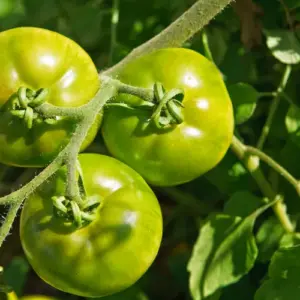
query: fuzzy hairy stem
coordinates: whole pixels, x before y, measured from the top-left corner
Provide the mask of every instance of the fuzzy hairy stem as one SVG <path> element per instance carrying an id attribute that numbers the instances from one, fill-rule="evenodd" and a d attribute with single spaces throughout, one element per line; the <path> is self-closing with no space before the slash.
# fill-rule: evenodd
<path id="1" fill-rule="evenodd" d="M 280 83 L 276 92 L 275 91 L 275 96 L 271 105 L 267 119 L 265 124 L 262 130 L 262 132 L 257 143 L 257 147 L 258 149 L 262 149 L 266 141 L 270 131 L 276 112 L 278 107 L 280 103 L 280 98 L 282 95 L 286 86 L 291 73 L 291 66 L 287 64 L 285 71 L 283 75 Z"/>
<path id="2" fill-rule="evenodd" d="M 18 190 L 6 196 L 0 198 L 0 205 L 8 204 L 10 205 L 10 209 L 3 224 L 0 229 L 0 246 L 9 232 L 17 213 L 24 199 L 25 199 L 50 177 L 65 163 L 67 163 L 70 157 L 77 157 L 80 147 L 93 123 L 107 101 L 116 95 L 117 91 L 116 85 L 107 82 L 103 82 L 101 88 L 94 98 L 89 103 L 86 107 L 84 113 L 85 117 L 79 122 L 75 131 L 69 143 L 47 167 L 38 175 L 28 183 Z M 73 182 L 69 182 L 69 184 L 73 184 Z"/>
<path id="3" fill-rule="evenodd" d="M 136 48 L 120 62 L 111 68 L 103 72 L 102 74 L 111 76 L 120 70 L 126 64 L 140 56 L 158 49 L 170 47 L 180 47 L 188 40 L 192 37 L 206 25 L 229 4 L 232 0 L 198 0 L 192 7 L 159 34 L 140 46 Z"/>
<path id="4" fill-rule="evenodd" d="M 19 200 L 11 205 L 3 223 L 0 229 L 0 247 L 1 247 L 7 235 L 8 235 L 15 218 L 20 207 L 22 203 L 22 200 Z"/>

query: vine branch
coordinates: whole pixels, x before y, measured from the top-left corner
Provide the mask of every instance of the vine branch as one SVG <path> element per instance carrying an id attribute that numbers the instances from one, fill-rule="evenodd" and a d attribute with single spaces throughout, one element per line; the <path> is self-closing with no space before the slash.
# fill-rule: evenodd
<path id="1" fill-rule="evenodd" d="M 198 0 L 194 5 L 175 21 L 160 33 L 145 43 L 135 49 L 121 61 L 117 64 L 102 73 L 103 74 L 112 76 L 126 65 L 126 64 L 140 56 L 158 49 L 170 47 L 180 47 L 196 33 L 202 29 L 207 24 L 229 4 L 234 0 Z"/>
<path id="2" fill-rule="evenodd" d="M 236 155 L 243 163 L 256 182 L 263 194 L 271 201 L 276 200 L 274 199 L 279 198 L 272 207 L 274 212 L 281 224 L 285 231 L 290 233 L 294 231 L 294 227 L 286 211 L 286 207 L 284 203 L 283 204 L 283 199 L 281 195 L 277 195 L 263 173 L 260 167 L 259 160 L 260 158 L 256 155 L 251 154 L 251 149 L 254 149 L 250 147 L 250 154 L 249 152 L 249 148 L 241 142 L 238 138 L 234 136 L 232 140 L 231 147 L 232 150 Z"/>
<path id="3" fill-rule="evenodd" d="M 300 195 L 300 184 L 298 180 L 283 167 L 269 156 L 263 152 L 258 149 L 254 147 L 249 146 L 245 146 L 245 151 L 249 154 L 254 155 L 258 157 L 276 171 L 288 181 L 295 189 L 298 195 L 299 197 Z"/>
<path id="4" fill-rule="evenodd" d="M 45 169 L 38 175 L 28 183 L 18 190 L 6 196 L 0 198 L 0 205 L 10 204 L 10 208 L 6 218 L 0 229 L 0 247 L 9 232 L 14 219 L 24 199 L 34 192 L 37 188 L 56 172 L 63 164 L 68 162 L 68 159 L 73 156 L 77 157 L 80 148 L 90 128 L 94 122 L 98 114 L 108 100 L 115 96 L 117 92 L 117 88 L 116 84 L 112 84 L 105 79 L 100 89 L 93 99 L 86 105 L 84 111 L 81 107 L 77 108 L 79 114 L 84 114 L 84 118 L 79 122 L 75 131 L 69 143 Z M 76 166 L 76 160 L 74 164 Z"/>
<path id="5" fill-rule="evenodd" d="M 292 66 L 288 65 L 286 67 L 280 83 L 275 94 L 275 96 L 271 105 L 269 113 L 265 124 L 262 130 L 261 136 L 260 136 L 258 141 L 257 146 L 258 149 L 262 149 L 269 134 L 271 126 L 273 122 L 275 115 L 276 112 L 280 102 L 280 99 L 283 93 L 286 86 L 291 73 L 291 67 Z"/>

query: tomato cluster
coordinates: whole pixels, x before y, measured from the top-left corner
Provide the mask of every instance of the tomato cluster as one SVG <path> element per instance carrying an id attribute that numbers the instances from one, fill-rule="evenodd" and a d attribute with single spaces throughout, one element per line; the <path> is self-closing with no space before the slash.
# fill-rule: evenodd
<path id="1" fill-rule="evenodd" d="M 156 257 L 162 239 L 162 214 L 156 197 L 146 182 L 160 186 L 177 185 L 194 179 L 214 167 L 224 156 L 230 144 L 233 133 L 233 115 L 232 106 L 219 70 L 203 56 L 191 50 L 175 48 L 157 50 L 126 65 L 114 77 L 124 83 L 142 88 L 154 89 L 154 98 L 147 109 L 142 109 L 145 100 L 129 94 L 120 94 L 112 100 L 123 105 L 110 105 L 104 111 L 102 133 L 106 146 L 114 158 L 97 154 L 80 154 L 78 158 L 80 169 L 78 176 L 78 184 L 85 200 L 95 198 L 99 200 L 93 210 L 93 219 L 78 228 L 66 209 L 63 215 L 59 213 L 53 199 L 63 199 L 75 212 L 72 200 L 65 199 L 68 169 L 64 166 L 27 199 L 22 210 L 20 226 L 21 241 L 25 254 L 36 273 L 45 281 L 56 288 L 66 292 L 87 297 L 100 297 L 113 294 L 129 287 L 143 275 Z M 43 94 L 43 102 L 62 107 L 77 107 L 86 103 L 95 95 L 101 84 L 96 68 L 87 53 L 75 43 L 62 35 L 44 29 L 32 28 L 17 28 L 0 33 L 1 54 L 0 91 L 0 163 L 24 167 L 40 167 L 48 165 L 68 143 L 76 127 L 76 121 L 67 117 L 47 119 L 35 114 L 35 105 L 39 105 Z M 91 128 L 81 148 L 82 151 L 93 141 L 102 120 L 102 112 Z M 77 211 L 77 216 L 86 212 Z"/>

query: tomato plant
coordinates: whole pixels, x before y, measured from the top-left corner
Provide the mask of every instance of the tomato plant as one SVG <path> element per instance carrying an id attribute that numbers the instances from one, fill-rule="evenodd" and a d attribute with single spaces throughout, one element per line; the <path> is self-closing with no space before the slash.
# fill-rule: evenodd
<path id="1" fill-rule="evenodd" d="M 113 158 L 96 154 L 80 154 L 79 161 L 81 166 L 83 186 L 88 196 L 101 197 L 102 199 L 96 215 L 96 219 L 86 226 L 77 230 L 72 223 L 68 223 L 53 215 L 52 195 L 64 195 L 66 170 L 62 169 L 52 181 L 46 184 L 36 193 L 27 200 L 22 211 L 20 227 L 21 240 L 26 256 L 36 272 L 45 281 L 58 289 L 71 293 L 88 297 L 94 297 L 112 294 L 128 287 L 140 278 L 148 268 L 156 256 L 162 236 L 162 218 L 159 204 L 154 194 L 139 174 L 127 166 Z"/>
<path id="2" fill-rule="evenodd" d="M 105 114 L 103 124 L 103 136 L 106 144 L 112 155 L 128 164 L 137 171 L 151 184 L 163 186 L 171 186 L 192 180 L 214 167 L 224 156 L 230 144 L 233 133 L 233 114 L 232 105 L 219 71 L 213 64 L 201 55 L 191 50 L 174 48 L 158 50 L 142 57 L 125 66 L 116 76 L 120 80 L 125 83 L 144 88 L 152 88 L 155 82 L 161 82 L 166 90 L 181 88 L 184 92 L 183 107 L 183 123 L 164 129 L 157 128 L 151 124 L 144 126 L 150 116 L 148 111 L 139 109 L 133 110 L 121 107 L 110 107 Z M 133 105 L 141 104 L 141 100 L 135 96 L 125 95 L 119 95 L 118 101 Z"/>
<path id="3" fill-rule="evenodd" d="M 57 33 L 43 29 L 35 28 L 18 28 L 1 32 L 0 37 L 0 45 L 1 49 L 0 60 L 1 69 L 0 76 L 0 162 L 10 165 L 21 166 L 43 166 L 50 162 L 67 143 L 76 125 L 74 121 L 65 117 L 57 118 L 51 122 L 34 122 L 31 129 L 26 127 L 23 120 L 8 111 L 3 110 L 4 105 L 11 96 L 18 91 L 21 86 L 33 90 L 37 90 L 47 87 L 48 93 L 45 100 L 51 104 L 62 107 L 76 107 L 87 103 L 95 94 L 99 87 L 99 81 L 97 71 L 90 57 L 81 47 L 71 40 Z M 94 138 L 101 120 L 101 115 L 91 129 L 82 147 L 85 148 Z"/>

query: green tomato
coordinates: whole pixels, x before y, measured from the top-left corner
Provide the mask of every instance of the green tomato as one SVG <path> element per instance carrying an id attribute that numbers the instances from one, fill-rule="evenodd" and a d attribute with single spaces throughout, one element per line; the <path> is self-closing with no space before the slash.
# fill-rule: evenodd
<path id="1" fill-rule="evenodd" d="M 155 82 L 161 82 L 166 90 L 181 88 L 184 92 L 183 107 L 184 122 L 167 129 L 158 129 L 152 125 L 144 126 L 150 117 L 151 112 L 139 109 L 134 111 L 123 107 L 110 107 L 104 116 L 102 131 L 105 142 L 112 155 L 129 165 L 142 175 L 150 184 L 161 186 L 171 186 L 190 181 L 211 169 L 221 161 L 229 147 L 233 135 L 234 121 L 232 104 L 222 79 L 222 75 L 214 64 L 201 55 L 191 50 L 174 48 L 175 49 L 161 49 L 139 58 L 125 66 L 119 73 L 115 74 L 116 78 L 125 83 L 139 87 L 152 88 Z M 132 105 L 139 105 L 143 101 L 135 96 L 127 95 L 120 95 L 117 100 Z"/>
<path id="2" fill-rule="evenodd" d="M 0 63 L 1 67 L 0 78 L 0 109 L 7 101 L 9 97 L 21 87 L 25 87 L 35 90 L 42 88 L 48 88 L 49 92 L 46 99 L 48 103 L 63 107 L 76 107 L 86 104 L 95 94 L 100 87 L 97 70 L 90 57 L 81 47 L 71 40 L 57 33 L 43 29 L 26 27 L 8 30 L 0 33 Z M 75 129 L 76 122 L 66 118 L 57 118 L 55 124 L 39 123 L 34 123 L 31 129 L 26 128 L 24 121 L 8 112 L 0 112 L 0 162 L 9 165 L 28 167 L 39 167 L 47 165 L 67 143 Z M 82 149 L 86 148 L 95 137 L 102 117 L 99 116 L 82 145 Z"/>
<path id="3" fill-rule="evenodd" d="M 79 159 L 82 169 L 84 186 L 88 196 L 99 196 L 104 198 L 98 208 L 95 220 L 88 225 L 80 229 L 76 229 L 72 223 L 68 223 L 53 215 L 53 205 L 50 197 L 57 195 L 63 195 L 65 190 L 66 170 L 62 169 L 52 181 L 45 184 L 35 194 L 28 198 L 23 208 L 21 216 L 20 229 L 21 240 L 24 251 L 32 267 L 43 280 L 58 289 L 69 293 L 87 297 L 99 297 L 112 294 L 128 288 L 140 278 L 152 263 L 158 251 L 162 236 L 162 218 L 159 204 L 154 194 L 142 177 L 129 167 L 111 157 L 95 154 L 80 154 Z"/>

